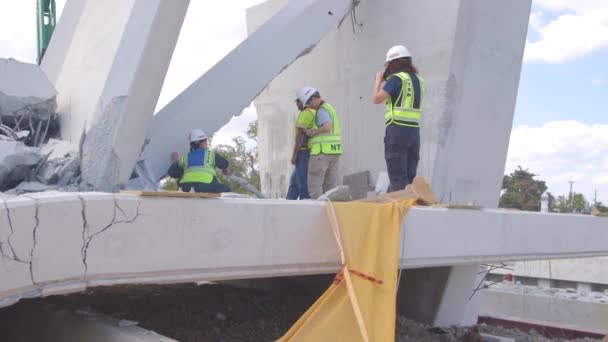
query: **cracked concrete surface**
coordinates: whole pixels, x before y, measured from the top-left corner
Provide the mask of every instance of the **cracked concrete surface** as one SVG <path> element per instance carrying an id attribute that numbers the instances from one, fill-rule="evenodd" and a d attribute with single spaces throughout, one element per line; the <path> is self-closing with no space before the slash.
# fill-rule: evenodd
<path id="1" fill-rule="evenodd" d="M 150 198 L 124 194 L 51 192 L 2 199 L 0 209 L 0 307 L 13 304 L 21 298 L 45 296 L 83 291 L 88 287 L 140 283 L 185 283 L 189 282 L 272 277 L 336 272 L 339 267 L 339 257 L 323 203 L 316 201 L 297 203 L 278 200 Z M 606 256 L 608 235 L 603 218 L 572 215 L 562 216 L 492 210 L 473 211 L 415 207 L 411 209 L 405 221 L 406 230 L 402 229 L 406 243 L 401 263 L 404 268 L 470 264 L 486 262 L 551 258 Z M 435 236 L 445 236 L 439 244 Z M 470 243 L 482 239 L 483 245 Z M 539 238 L 550 234 L 554 239 Z"/>

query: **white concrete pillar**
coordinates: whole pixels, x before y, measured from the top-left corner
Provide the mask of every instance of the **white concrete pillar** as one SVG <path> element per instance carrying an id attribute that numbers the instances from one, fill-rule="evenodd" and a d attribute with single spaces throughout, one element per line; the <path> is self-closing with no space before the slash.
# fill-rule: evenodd
<path id="1" fill-rule="evenodd" d="M 45 65 L 58 90 L 58 111 L 61 117 L 62 135 L 64 139 L 78 142 L 85 127 L 88 132 L 84 142 L 82 166 L 83 182 L 96 190 L 113 191 L 129 179 L 142 149 L 147 129 L 152 117 L 190 0 L 104 0 L 100 1 L 87 1 L 79 5 L 68 3 L 68 11 L 58 25 L 58 36 L 52 40 Z"/>

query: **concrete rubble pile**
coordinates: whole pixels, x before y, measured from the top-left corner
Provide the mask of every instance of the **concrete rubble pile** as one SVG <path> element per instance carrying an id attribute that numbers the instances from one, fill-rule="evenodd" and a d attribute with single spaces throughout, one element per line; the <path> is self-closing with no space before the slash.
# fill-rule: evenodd
<path id="1" fill-rule="evenodd" d="M 59 189 L 77 191 L 80 172 L 80 154 L 76 145 L 53 138 L 59 135 L 59 129 L 56 98 L 58 93 L 38 65 L 20 62 L 13 59 L 0 59 L 0 191 L 18 194 Z"/>

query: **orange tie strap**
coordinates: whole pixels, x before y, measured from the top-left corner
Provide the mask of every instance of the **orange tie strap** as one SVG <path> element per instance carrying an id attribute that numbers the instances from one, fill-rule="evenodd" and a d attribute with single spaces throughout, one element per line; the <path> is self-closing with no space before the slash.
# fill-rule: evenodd
<path id="1" fill-rule="evenodd" d="M 377 285 L 383 285 L 384 282 L 382 280 L 359 271 L 353 270 L 349 270 L 349 272 L 359 276 L 367 280 L 372 282 Z M 339 272 L 336 275 L 333 282 L 335 286 L 340 284 L 340 283 L 344 278 L 344 265 Z"/>

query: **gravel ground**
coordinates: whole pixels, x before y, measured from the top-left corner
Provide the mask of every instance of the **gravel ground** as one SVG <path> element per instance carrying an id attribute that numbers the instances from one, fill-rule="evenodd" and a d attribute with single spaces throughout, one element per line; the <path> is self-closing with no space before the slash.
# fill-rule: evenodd
<path id="1" fill-rule="evenodd" d="M 223 285 L 207 284 L 203 285 L 141 286 L 125 286 L 91 289 L 82 294 L 52 297 L 44 299 L 25 300 L 9 308 L 0 309 L 0 331 L 10 327 L 26 324 L 23 320 L 19 322 L 11 322 L 11 318 L 19 316 L 14 313 L 34 305 L 47 304 L 62 308 L 77 309 L 89 308 L 117 318 L 137 321 L 141 327 L 152 330 L 182 342 L 217 341 L 272 341 L 280 337 L 318 297 L 324 289 L 299 286 L 283 283 L 282 288 L 266 291 Z M 539 341 L 555 341 L 517 331 L 485 326 L 467 328 L 432 329 L 425 325 L 398 316 L 396 335 L 396 341 L 402 342 L 417 341 L 424 342 L 481 341 L 478 332 L 515 338 L 518 342 Z"/>

